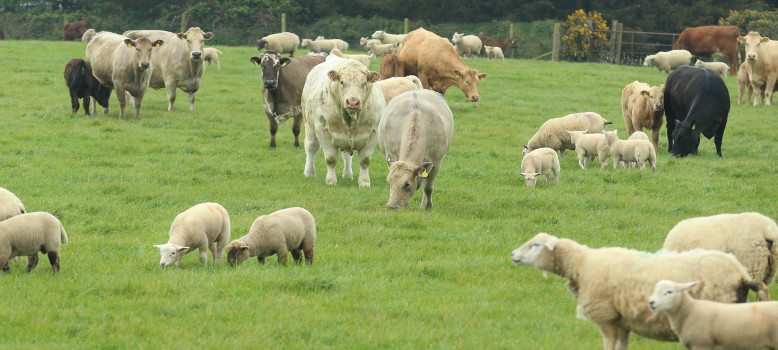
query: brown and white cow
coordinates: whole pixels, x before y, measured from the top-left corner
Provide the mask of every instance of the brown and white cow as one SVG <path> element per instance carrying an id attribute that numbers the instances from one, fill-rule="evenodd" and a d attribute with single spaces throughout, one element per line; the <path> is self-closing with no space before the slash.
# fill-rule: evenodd
<path id="1" fill-rule="evenodd" d="M 146 37 L 153 41 L 162 39 L 166 44 L 153 56 L 152 61 L 153 70 L 149 86 L 155 89 L 165 88 L 167 92 L 168 106 L 168 111 L 172 111 L 176 96 L 176 87 L 189 94 L 189 111 L 195 111 L 195 94 L 199 89 L 203 73 L 203 42 L 213 37 L 213 32 L 204 32 L 198 27 L 191 27 L 184 33 L 175 33 L 158 30 L 132 30 L 122 34 L 130 38 Z"/>
<path id="2" fill-rule="evenodd" d="M 152 41 L 147 38 L 130 39 L 114 33 L 104 31 L 95 35 L 89 42 L 86 48 L 86 61 L 90 62 L 94 76 L 104 86 L 115 89 L 120 106 L 120 118 L 125 118 L 126 92 L 132 96 L 135 108 L 135 119 L 140 118 L 140 112 L 141 104 L 152 74 L 151 69 L 152 53 L 164 44 L 163 40 Z"/>
<path id="3" fill-rule="evenodd" d="M 407 34 L 404 42 L 404 46 L 399 55 L 404 68 L 404 75 L 416 75 L 421 81 L 425 88 L 429 88 L 442 94 L 451 86 L 458 86 L 469 101 L 476 102 L 480 99 L 477 88 L 479 81 L 484 79 L 486 75 L 468 67 L 459 56 L 453 46 L 445 39 L 423 28 L 419 28 Z"/>
<path id="4" fill-rule="evenodd" d="M 735 26 L 699 26 L 684 29 L 677 40 L 673 45 L 673 50 L 686 50 L 694 55 L 703 56 L 710 56 L 717 52 L 723 54 L 729 59 L 730 75 L 736 75 L 738 64 L 738 38 L 740 35 L 740 30 Z"/>
<path id="5" fill-rule="evenodd" d="M 88 20 L 81 20 L 76 22 L 64 23 L 62 30 L 63 36 L 63 40 L 67 41 L 81 38 L 85 31 L 89 29 L 92 26 Z"/>
<path id="6" fill-rule="evenodd" d="M 773 92 L 778 82 L 778 41 L 771 40 L 767 37 L 763 37 L 757 32 L 751 31 L 745 36 L 738 38 L 739 42 L 745 44 L 745 58 L 748 70 L 747 72 L 752 86 L 756 94 L 754 101 L 754 106 L 758 105 L 763 101 L 765 105 L 771 105 Z"/>
<path id="7" fill-rule="evenodd" d="M 251 57 L 250 61 L 262 68 L 262 94 L 266 116 L 268 120 L 271 137 L 269 148 L 276 148 L 276 136 L 278 125 L 283 123 L 290 117 L 295 118 L 292 130 L 295 139 L 294 146 L 300 147 L 299 141 L 300 127 L 302 118 L 301 97 L 308 73 L 317 65 L 325 61 L 325 56 L 304 56 L 296 58 L 287 58 L 274 51 L 267 51 L 259 57 Z"/>

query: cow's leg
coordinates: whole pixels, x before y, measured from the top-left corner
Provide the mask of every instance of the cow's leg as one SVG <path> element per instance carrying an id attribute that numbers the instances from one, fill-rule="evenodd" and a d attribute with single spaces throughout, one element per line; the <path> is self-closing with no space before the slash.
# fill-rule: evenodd
<path id="1" fill-rule="evenodd" d="M 306 156 L 306 164 L 304 170 L 304 177 L 311 177 L 315 176 L 315 163 L 314 165 L 315 156 L 318 151 L 320 147 L 319 142 L 315 133 L 312 123 L 308 122 L 306 124 L 305 144 Z"/>
<path id="2" fill-rule="evenodd" d="M 276 148 L 276 134 L 278 129 L 278 125 L 274 116 L 269 113 L 266 112 L 266 116 L 269 122 L 269 129 L 271 137 L 269 146 L 272 150 L 272 148 Z"/>
<path id="3" fill-rule="evenodd" d="M 28 256 L 28 263 L 25 269 L 25 272 L 29 273 L 30 272 L 36 267 L 39 261 L 39 257 L 37 252 L 33 254 Z"/>
<path id="4" fill-rule="evenodd" d="M 435 164 L 429 172 L 428 176 L 424 182 L 424 188 L 423 197 L 420 206 L 421 209 L 428 210 L 432 208 L 432 201 L 431 196 L 433 191 L 434 183 L 440 168 L 440 164 Z"/>
<path id="5" fill-rule="evenodd" d="M 360 187 L 370 187 L 369 167 L 371 159 L 375 146 L 366 146 L 359 150 L 360 173 L 358 182 Z"/>
<path id="6" fill-rule="evenodd" d="M 721 146 L 722 146 L 723 136 L 726 124 L 726 120 L 725 120 L 716 132 L 714 136 L 714 143 L 716 147 L 717 156 L 722 157 Z"/>
<path id="7" fill-rule="evenodd" d="M 70 89 L 71 105 L 72 109 L 72 113 L 76 113 L 79 109 L 79 101 L 77 93 L 78 92 L 74 89 Z"/>
<path id="8" fill-rule="evenodd" d="M 337 148 L 331 144 L 330 140 L 323 140 L 320 145 L 324 154 L 327 165 L 327 172 L 325 182 L 328 185 L 334 185 L 337 181 L 336 172 L 337 152 Z"/>
<path id="9" fill-rule="evenodd" d="M 120 116 L 119 114 L 120 119 L 124 119 L 125 115 L 125 110 L 127 102 L 127 98 L 126 93 L 123 87 L 124 86 L 117 85 L 116 88 L 116 95 L 119 102 L 120 112 Z"/>
<path id="10" fill-rule="evenodd" d="M 86 116 L 89 116 L 91 114 L 90 105 L 91 99 L 89 95 L 87 94 L 83 99 L 83 105 L 84 111 Z"/>
<path id="11" fill-rule="evenodd" d="M 189 93 L 189 106 L 190 112 L 194 112 L 195 110 L 195 103 L 196 97 L 195 93 Z"/>
<path id="12" fill-rule="evenodd" d="M 765 90 L 761 89 L 758 85 L 752 82 L 751 85 L 752 85 L 752 89 L 755 91 L 756 95 L 754 99 L 754 101 L 753 106 L 757 106 L 761 103 L 764 98 Z"/>
<path id="13" fill-rule="evenodd" d="M 53 274 L 54 273 L 58 273 L 60 269 L 59 256 L 58 252 L 56 251 L 50 251 L 46 254 L 48 255 L 48 259 L 52 267 Z"/>
<path id="14" fill-rule="evenodd" d="M 343 163 L 342 178 L 344 178 L 353 179 L 352 158 L 352 154 L 347 151 L 343 150 L 341 151 L 342 155 Z"/>
<path id="15" fill-rule="evenodd" d="M 139 96 L 134 97 L 135 115 L 135 119 L 140 119 L 140 111 L 145 92 L 146 91 L 142 91 L 137 95 Z"/>
<path id="16" fill-rule="evenodd" d="M 165 86 L 167 94 L 168 106 L 168 112 L 169 112 L 173 110 L 173 106 L 176 99 L 176 85 L 174 81 L 165 81 Z"/>
<path id="17" fill-rule="evenodd" d="M 767 78 L 767 84 L 765 88 L 764 97 L 764 104 L 768 106 L 772 104 L 772 96 L 775 84 L 778 77 L 777 78 L 774 74 L 773 76 Z"/>
<path id="18" fill-rule="evenodd" d="M 294 147 L 299 148 L 300 146 L 299 138 L 300 132 L 300 128 L 302 119 L 302 115 L 295 115 L 292 130 L 294 137 Z"/>

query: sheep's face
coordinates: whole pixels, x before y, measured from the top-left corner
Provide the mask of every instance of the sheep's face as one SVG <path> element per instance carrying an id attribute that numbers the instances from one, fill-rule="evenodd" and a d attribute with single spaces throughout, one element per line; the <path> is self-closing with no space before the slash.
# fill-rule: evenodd
<path id="1" fill-rule="evenodd" d="M 650 67 L 654 65 L 655 59 L 655 55 L 649 55 L 645 57 L 644 61 L 643 66 L 648 67 Z"/>
<path id="2" fill-rule="evenodd" d="M 458 69 L 453 69 L 453 77 L 455 80 L 457 85 L 463 92 L 466 98 L 471 102 L 476 102 L 480 100 L 480 96 L 477 89 L 479 81 L 486 78 L 486 73 L 480 73 L 474 69 L 467 69 L 465 72 Z M 445 90 L 444 88 L 442 92 L 433 88 L 433 89 L 444 94 Z"/>
<path id="3" fill-rule="evenodd" d="M 616 140 L 618 140 L 617 130 L 613 130 L 611 131 L 604 131 L 603 133 L 605 136 L 608 145 L 612 145 Z"/>
<path id="4" fill-rule="evenodd" d="M 370 38 L 377 39 L 381 40 L 383 38 L 384 32 L 380 30 L 375 32 L 374 32 Z"/>
<path id="5" fill-rule="evenodd" d="M 159 249 L 161 258 L 160 261 L 160 266 L 165 267 L 174 264 L 178 265 L 182 259 L 183 255 L 184 255 L 191 249 L 188 247 L 182 246 L 171 243 L 164 243 L 166 244 L 155 245 L 155 247 Z"/>
<path id="6" fill-rule="evenodd" d="M 411 197 L 417 191 L 421 184 L 429 175 L 432 170 L 433 166 L 430 162 L 426 162 L 419 166 L 414 165 L 404 161 L 393 161 L 391 156 L 387 156 L 387 162 L 389 166 L 389 173 L 387 176 L 387 182 L 389 186 L 389 200 L 387 204 L 387 209 L 402 209 L 407 208 Z"/>
<path id="7" fill-rule="evenodd" d="M 330 79 L 330 91 L 333 97 L 338 100 L 341 106 L 352 118 L 362 110 L 365 101 L 369 99 L 373 87 L 373 83 L 380 79 L 380 73 L 369 71 L 359 62 L 353 60 L 349 60 L 340 64 L 334 69 L 329 71 L 328 75 Z"/>
<path id="8" fill-rule="evenodd" d="M 526 265 L 531 266 L 548 271 L 554 269 L 554 260 L 552 254 L 548 254 L 554 250 L 558 238 L 546 233 L 539 233 L 523 245 L 512 252 L 511 257 L 512 262 L 517 266 Z"/>
<path id="9" fill-rule="evenodd" d="M 178 38 L 186 42 L 187 45 L 190 52 L 190 59 L 193 61 L 201 61 L 203 57 L 202 51 L 203 49 L 203 42 L 212 38 L 214 34 L 211 32 L 206 32 L 202 31 L 199 27 L 193 27 L 188 29 L 186 33 L 177 33 Z"/>
<path id="10" fill-rule="evenodd" d="M 455 32 L 453 35 L 451 42 L 455 44 L 461 42 L 464 35 L 464 33 L 459 33 Z"/>
<path id="11" fill-rule="evenodd" d="M 236 242 L 231 242 L 227 247 L 227 261 L 229 265 L 233 266 L 237 265 L 241 263 L 250 257 L 249 247 L 244 244 Z"/>
<path id="12" fill-rule="evenodd" d="M 693 155 L 697 153 L 700 140 L 699 133 L 693 126 L 680 121 L 676 120 L 676 126 L 672 133 L 673 145 L 670 153 L 677 157 L 684 157 L 691 154 Z"/>
<path id="13" fill-rule="evenodd" d="M 654 292 L 649 299 L 649 305 L 652 310 L 658 311 L 676 310 L 682 301 L 683 296 L 686 291 L 695 286 L 698 282 L 682 283 L 678 283 L 668 280 L 661 280 L 656 283 Z"/>
<path id="14" fill-rule="evenodd" d="M 523 172 L 519 174 L 524 177 L 525 183 L 528 187 L 535 187 L 537 180 L 537 176 L 541 174 L 540 173 L 532 172 Z"/>

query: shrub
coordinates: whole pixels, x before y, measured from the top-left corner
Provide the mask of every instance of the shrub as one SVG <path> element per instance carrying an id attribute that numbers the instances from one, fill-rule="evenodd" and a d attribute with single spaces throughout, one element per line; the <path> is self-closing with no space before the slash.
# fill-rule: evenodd
<path id="1" fill-rule="evenodd" d="M 563 27 L 567 27 L 567 32 L 562 39 L 565 45 L 566 53 L 576 60 L 579 61 L 590 58 L 593 50 L 602 49 L 606 47 L 608 43 L 608 37 L 607 32 L 609 28 L 607 24 L 600 13 L 596 11 L 585 12 L 583 9 L 579 9 L 567 16 L 567 20 L 563 23 Z"/>

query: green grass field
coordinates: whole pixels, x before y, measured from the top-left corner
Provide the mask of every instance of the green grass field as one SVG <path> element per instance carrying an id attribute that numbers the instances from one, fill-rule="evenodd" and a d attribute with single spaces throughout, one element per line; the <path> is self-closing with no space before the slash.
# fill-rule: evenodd
<path id="1" fill-rule="evenodd" d="M 728 212 L 758 211 L 778 219 L 778 107 L 736 105 L 736 79 L 726 78 L 733 104 L 723 144 L 723 158 L 717 158 L 712 140 L 702 139 L 699 156 L 679 159 L 669 157 L 663 128 L 657 171 L 580 169 L 572 151 L 563 156 L 560 186 L 528 188 L 518 176 L 522 146 L 544 120 L 578 111 L 595 111 L 612 121 L 622 137 L 626 134 L 618 103 L 622 87 L 635 79 L 658 85 L 667 75 L 649 68 L 514 60 L 493 63 L 482 58 L 466 62 L 489 75 L 480 85 L 481 102 L 468 104 L 458 89 L 450 89 L 446 95 L 456 119 L 453 146 L 444 161 L 433 197 L 435 207 L 429 213 L 418 210 L 421 193 L 415 195 L 408 210 L 392 212 L 385 209 L 388 193 L 384 156 L 377 150 L 371 168 L 372 188 L 358 188 L 356 181 L 339 179 L 335 187 L 324 186 L 325 163 L 319 152 L 316 179 L 303 178 L 304 150 L 292 147 L 291 123 L 280 126 L 277 150 L 268 150 L 267 121 L 261 105 L 259 69 L 248 61 L 258 51 L 248 47 L 223 47 L 222 70 L 207 69 L 194 113 L 189 113 L 185 96 L 179 91 L 174 113 L 168 113 L 164 90 L 149 90 L 144 101 L 141 120 L 119 120 L 117 99 L 112 95 L 110 116 L 72 115 L 62 72 L 67 60 L 85 55 L 81 42 L 0 41 L 0 185 L 18 194 L 29 211 L 50 211 L 62 221 L 71 240 L 61 251 L 62 273 L 53 276 L 45 257 L 31 274 L 22 273 L 26 258 L 13 262 L 10 274 L 0 275 L 0 348 L 219 348 L 223 347 L 449 349 L 455 348 L 600 349 L 602 339 L 594 323 L 575 319 L 575 302 L 562 279 L 527 267 L 514 267 L 508 253 L 541 230 L 595 247 L 618 246 L 651 251 L 659 249 L 668 230 L 682 218 Z M 201 267 L 196 254 L 188 254 L 180 268 L 160 268 L 156 244 L 165 242 L 174 215 L 205 200 L 223 204 L 231 214 L 233 239 L 245 234 L 255 217 L 284 207 L 303 206 L 317 218 L 316 260 L 312 266 L 279 266 L 272 256 L 264 267 L 252 259 L 233 269 L 223 263 Z M 631 336 L 632 349 L 681 349 L 680 345 Z"/>

